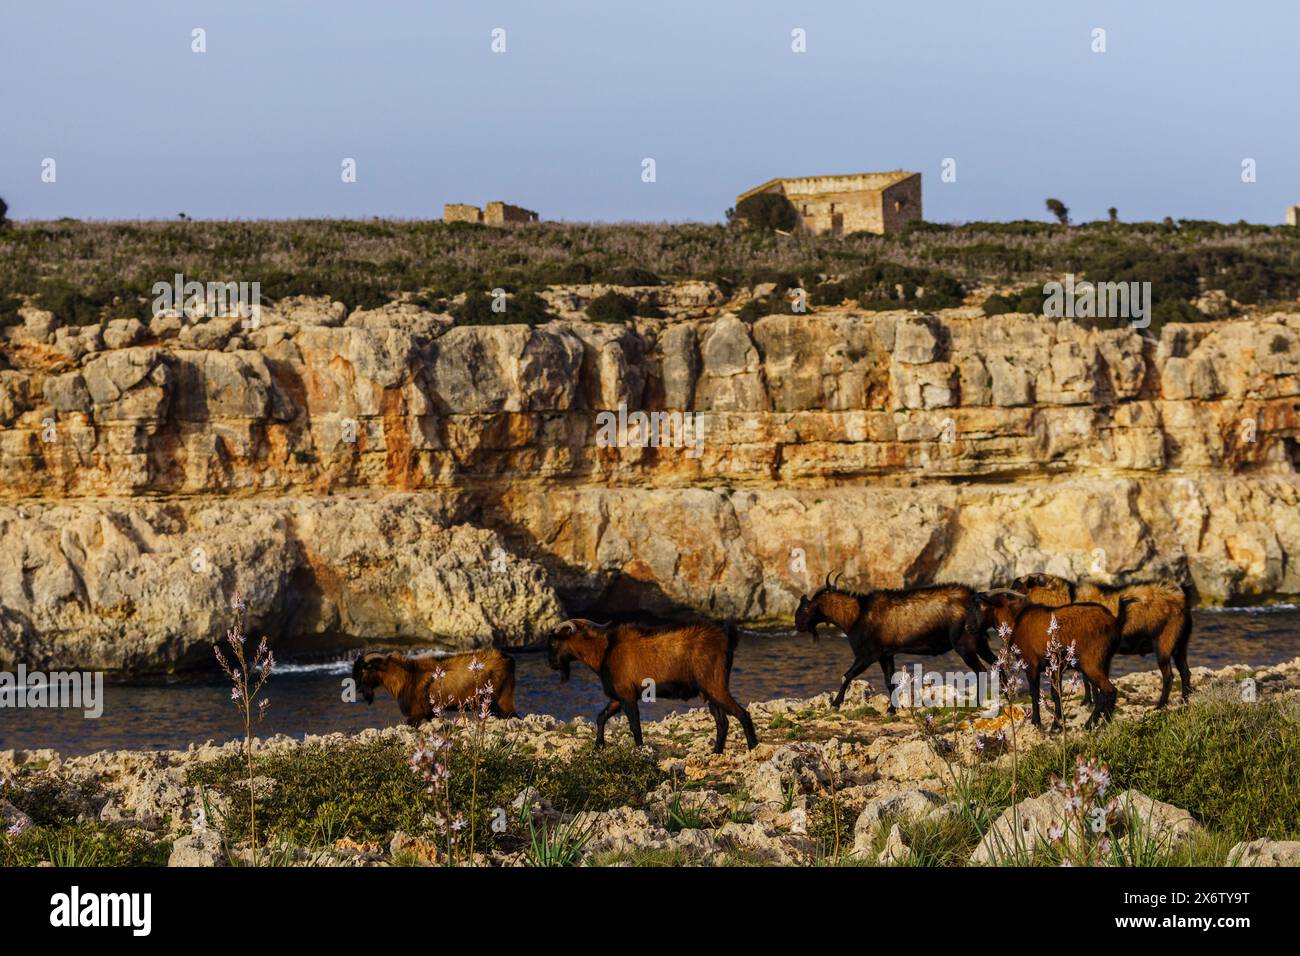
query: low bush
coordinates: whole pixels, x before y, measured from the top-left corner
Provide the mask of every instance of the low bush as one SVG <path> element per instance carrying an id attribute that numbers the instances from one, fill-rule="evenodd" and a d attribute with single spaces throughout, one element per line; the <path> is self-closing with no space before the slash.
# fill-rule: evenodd
<path id="1" fill-rule="evenodd" d="M 0 867 L 33 866 L 48 864 L 60 867 L 110 867 L 165 866 L 170 853 L 170 842 L 155 841 L 140 831 L 107 825 L 92 821 L 83 821 L 62 826 L 34 826 L 17 836 L 10 836 L 0 831 Z"/>
<path id="2" fill-rule="evenodd" d="M 1133 787 L 1155 799 L 1186 809 L 1204 826 L 1237 842 L 1266 837 L 1277 839 L 1300 839 L 1300 791 L 1290 783 L 1300 776 L 1300 716 L 1295 703 L 1271 698 L 1248 704 L 1222 695 L 1207 694 L 1195 696 L 1189 705 L 1152 713 L 1138 720 L 1118 720 L 1095 734 L 1070 734 L 1064 740 L 1044 745 L 1019 755 L 1018 792 L 1023 797 L 1047 791 L 1053 776 L 1067 776 L 1077 756 L 1096 757 L 1109 768 L 1115 792 Z M 1010 804 L 1011 769 L 1001 767 L 984 780 L 981 805 L 998 812 Z"/>
<path id="3" fill-rule="evenodd" d="M 611 290 L 597 297 L 588 304 L 585 310 L 587 317 L 593 322 L 621 323 L 632 319 L 637 313 L 637 304 L 635 300 L 624 294 Z"/>
<path id="4" fill-rule="evenodd" d="M 332 833 L 355 840 L 386 843 L 398 829 L 415 834 L 431 833 L 428 817 L 435 810 L 431 798 L 410 764 L 411 751 L 397 740 L 381 739 L 373 741 L 307 745 L 260 756 L 256 762 L 256 773 L 276 782 L 256 799 L 259 831 L 305 846 L 318 840 L 322 819 L 329 819 Z M 474 791 L 479 813 L 470 821 L 477 846 L 502 841 L 515 847 L 527 838 L 516 827 L 500 835 L 491 826 L 499 808 L 506 810 L 518 793 L 530 785 L 562 811 L 601 810 L 639 804 L 665 777 L 652 756 L 625 746 L 582 752 L 565 759 L 541 759 L 498 742 L 480 753 L 476 781 L 470 757 L 464 750 L 451 751 L 449 785 L 453 804 L 467 811 Z M 188 782 L 224 794 L 235 808 L 247 802 L 246 771 L 239 756 L 230 756 L 190 769 Z M 246 836 L 247 817 L 236 812 L 221 823 L 232 841 Z"/>
<path id="5" fill-rule="evenodd" d="M 543 299 L 533 291 L 520 291 L 503 299 L 504 308 L 499 312 L 492 307 L 496 297 L 490 292 L 480 289 L 467 292 L 462 303 L 452 308 L 451 312 L 458 325 L 511 325 L 516 324 L 533 325 L 544 324 L 554 318 Z"/>
<path id="6" fill-rule="evenodd" d="M 777 193 L 761 193 L 744 198 L 735 207 L 733 221 L 748 228 L 765 232 L 776 230 L 784 232 L 791 232 L 797 224 L 797 214 L 795 208 L 785 196 Z"/>

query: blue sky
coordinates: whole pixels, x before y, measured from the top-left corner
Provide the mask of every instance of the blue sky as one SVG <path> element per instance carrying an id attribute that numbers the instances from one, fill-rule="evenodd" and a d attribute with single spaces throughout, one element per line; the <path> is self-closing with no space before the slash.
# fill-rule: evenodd
<path id="1" fill-rule="evenodd" d="M 775 176 L 906 168 L 923 172 L 925 218 L 942 222 L 1045 217 L 1044 197 L 1060 196 L 1078 219 L 1100 218 L 1114 204 L 1123 219 L 1197 218 L 1281 222 L 1286 205 L 1300 201 L 1300 76 L 1294 64 L 1300 5 L 1291 0 L 1072 2 L 1053 0 L 864 2 L 736 0 L 343 2 L 339 0 L 5 0 L 0 7 L 0 190 L 14 218 L 236 218 L 438 216 L 443 202 L 505 199 L 540 211 L 544 219 L 718 221 L 740 191 Z M 207 53 L 191 53 L 191 30 L 206 29 Z M 357 183 L 340 181 L 342 159 L 357 160 Z M 939 181 L 944 158 L 957 160 L 957 182 Z M 505 29 L 507 53 L 491 52 L 491 31 Z M 794 28 L 806 30 L 807 53 L 790 51 Z M 41 183 L 41 162 L 56 160 L 57 182 Z M 1241 182 L 1241 161 L 1257 162 L 1257 182 Z M 656 182 L 641 182 L 645 157 L 656 160 Z M 1106 30 L 1106 53 L 1093 53 L 1091 33 Z"/>

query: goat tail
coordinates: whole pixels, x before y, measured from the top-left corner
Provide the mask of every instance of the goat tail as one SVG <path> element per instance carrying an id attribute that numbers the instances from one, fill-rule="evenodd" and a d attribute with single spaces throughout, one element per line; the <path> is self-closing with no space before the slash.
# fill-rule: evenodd
<path id="1" fill-rule="evenodd" d="M 1182 622 L 1178 639 L 1179 646 L 1185 647 L 1191 633 L 1193 625 L 1192 613 L 1195 601 L 1193 585 L 1181 585 L 1184 599 Z"/>
<path id="2" fill-rule="evenodd" d="M 1137 603 L 1139 599 L 1130 597 L 1123 597 L 1118 601 L 1116 618 L 1117 626 L 1117 633 L 1122 634 L 1124 629 L 1128 604 Z"/>
<path id="3" fill-rule="evenodd" d="M 730 674 L 735 652 L 739 639 L 739 630 L 734 618 L 730 618 L 725 622 L 724 629 L 727 639 L 727 644 L 726 665 L 727 673 Z"/>

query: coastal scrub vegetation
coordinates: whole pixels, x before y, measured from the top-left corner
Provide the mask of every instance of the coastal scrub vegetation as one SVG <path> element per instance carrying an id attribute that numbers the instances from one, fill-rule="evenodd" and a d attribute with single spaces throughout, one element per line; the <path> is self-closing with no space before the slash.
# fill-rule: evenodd
<path id="1" fill-rule="evenodd" d="M 1247 703 L 1228 695 L 1212 692 L 1197 696 L 1185 707 L 1153 712 L 1135 721 L 1116 721 L 1092 733 L 1067 733 L 1054 740 L 1014 752 L 1014 745 L 987 750 L 991 756 L 1009 756 L 969 768 L 950 763 L 953 813 L 897 820 L 913 866 L 964 866 L 1001 814 L 1018 801 L 1047 792 L 1062 781 L 1083 806 L 1104 806 L 1102 796 L 1088 790 L 1103 780 L 1111 795 L 1133 788 L 1155 800 L 1188 810 L 1203 827 L 1176 845 L 1156 838 L 1140 819 L 1131 820 L 1126 834 L 1104 844 L 1099 841 L 1071 851 L 1061 846 L 1003 847 L 995 855 L 1000 863 L 1018 865 L 1058 865 L 1062 862 L 1152 866 L 1223 866 L 1235 844 L 1256 839 L 1300 840 L 1300 793 L 1288 783 L 1300 770 L 1300 712 L 1293 701 L 1270 699 Z M 822 799 L 809 813 L 809 832 L 818 842 L 825 863 L 850 863 L 842 831 L 837 844 L 831 801 Z M 933 742 L 940 753 L 949 752 L 944 729 L 931 721 Z M 883 849 L 890 825 L 882 824 L 874 836 L 874 852 Z M 1073 859 L 1079 851 L 1088 859 Z"/>
<path id="2" fill-rule="evenodd" d="M 1007 730 L 981 736 L 983 759 L 970 766 L 954 759 L 953 735 L 972 732 L 963 726 L 969 710 L 909 711 L 898 719 L 915 721 L 950 767 L 946 813 L 897 820 L 912 866 L 963 866 L 1002 813 L 1016 802 L 1060 787 L 1079 797 L 1081 808 L 1099 807 L 1129 788 L 1190 812 L 1202 826 L 1182 843 L 1166 843 L 1138 820 L 1109 842 L 1093 841 L 1076 853 L 1059 846 L 1009 847 L 997 857 L 1000 863 L 1058 865 L 1062 862 L 1143 866 L 1224 865 L 1234 844 L 1255 839 L 1300 840 L 1300 794 L 1292 784 L 1300 772 L 1300 709 L 1291 698 L 1267 698 L 1248 703 L 1216 689 L 1195 695 L 1189 704 L 1027 746 Z M 619 862 L 635 865 L 683 865 L 694 861 L 682 853 L 644 852 L 616 859 L 589 858 L 582 848 L 588 834 L 579 822 L 537 825 L 516 798 L 523 792 L 565 814 L 647 806 L 648 795 L 672 780 L 651 751 L 623 746 L 581 750 L 562 756 L 541 755 L 488 735 L 480 748 L 454 747 L 445 752 L 449 802 L 466 815 L 462 841 L 473 835 L 477 848 L 520 854 L 534 865 Z M 435 818 L 443 806 L 412 767 L 411 744 L 397 735 L 334 739 L 256 753 L 254 786 L 257 824 L 263 846 L 327 848 L 340 840 L 385 847 L 397 832 L 440 842 Z M 19 768 L 0 790 L 3 799 L 32 819 L 17 832 L 0 832 L 0 865 L 165 865 L 171 844 L 141 830 L 99 820 L 98 808 L 110 797 L 97 783 L 34 766 Z M 188 767 L 185 782 L 227 810 L 212 817 L 228 846 L 249 840 L 248 771 L 244 751 Z M 833 779 L 826 795 L 807 808 L 807 830 L 827 865 L 862 865 L 885 845 L 889 824 L 874 833 L 874 852 L 853 856 L 856 808 L 836 792 Z M 681 789 L 672 789 L 663 826 L 670 831 L 697 828 L 705 822 Z M 731 820 L 747 822 L 750 797 L 737 790 Z M 728 861 L 732 866 L 753 863 L 742 855 Z"/>
<path id="3" fill-rule="evenodd" d="M 439 811 L 438 802 L 412 770 L 410 748 L 393 738 L 310 745 L 264 754 L 257 759 L 257 774 L 275 781 L 274 786 L 257 792 L 257 819 L 266 832 L 304 846 L 317 842 L 321 819 L 328 819 L 337 834 L 357 841 L 386 843 L 396 831 L 433 835 L 432 817 Z M 476 752 L 460 749 L 450 751 L 446 762 L 451 803 L 461 808 L 476 804 L 477 811 L 466 820 L 466 839 L 472 836 L 476 846 L 521 849 L 531 840 L 527 828 L 511 817 L 504 832 L 496 832 L 491 825 L 521 792 L 530 786 L 560 811 L 605 810 L 637 804 L 665 778 L 650 753 L 622 746 L 581 753 L 565 759 L 544 759 L 496 741 Z M 191 769 L 188 782 L 222 794 L 237 807 L 247 800 L 247 783 L 241 757 L 233 755 Z M 233 842 L 246 838 L 247 814 L 231 814 L 226 836 Z"/>
<path id="4" fill-rule="evenodd" d="M 941 308 L 958 304 L 975 288 L 1008 289 L 985 310 L 1041 309 L 1043 281 L 1065 273 L 1101 281 L 1151 281 L 1157 321 L 1202 319 L 1189 300 L 1208 290 L 1222 289 L 1233 301 L 1254 306 L 1300 296 L 1300 230 L 1289 227 L 1184 220 L 1149 223 L 1090 222 L 1071 226 L 1037 221 L 956 224 L 916 223 L 894 235 L 811 236 L 707 224 L 610 224 L 542 223 L 514 228 L 486 228 L 456 222 L 376 220 L 85 222 L 16 222 L 0 233 L 0 322 L 15 322 L 17 303 L 25 299 L 53 312 L 65 323 L 87 324 L 129 316 L 149 318 L 153 284 L 181 274 L 198 281 L 259 281 L 264 298 L 326 294 L 353 309 L 377 307 L 400 296 L 442 306 L 468 292 L 457 319 L 477 323 L 500 321 L 485 290 L 499 288 L 512 296 L 511 321 L 544 321 L 545 311 L 535 293 L 551 285 L 595 283 L 634 287 L 689 280 L 713 280 L 727 292 L 784 277 L 788 287 L 804 288 L 813 306 L 855 301 L 864 308 Z M 779 312 L 786 307 L 779 290 L 758 308 Z"/>
<path id="5" fill-rule="evenodd" d="M 792 203 L 783 194 L 765 192 L 746 197 L 739 202 L 729 217 L 733 223 L 748 228 L 763 231 L 774 231 L 791 232 L 797 224 L 797 213 Z"/>
<path id="6" fill-rule="evenodd" d="M 96 812 L 106 798 L 88 779 L 76 780 L 33 766 L 20 768 L 12 777 L 0 779 L 0 799 L 27 816 L 31 824 L 0 831 L 0 867 L 49 865 L 62 866 L 161 866 L 166 864 L 170 849 L 169 841 L 158 841 L 139 831 L 99 821 Z"/>

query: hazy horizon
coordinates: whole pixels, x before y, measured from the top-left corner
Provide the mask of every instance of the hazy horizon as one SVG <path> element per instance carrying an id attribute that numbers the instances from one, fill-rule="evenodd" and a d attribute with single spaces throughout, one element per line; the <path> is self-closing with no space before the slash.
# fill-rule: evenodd
<path id="1" fill-rule="evenodd" d="M 0 119 L 0 192 L 17 220 L 172 220 L 180 213 L 206 220 L 438 218 L 444 203 L 504 200 L 537 210 L 545 220 L 612 223 L 718 222 L 740 192 L 774 177 L 905 168 L 923 174 L 925 219 L 938 222 L 1046 220 L 1045 197 L 1064 200 L 1076 222 L 1101 219 L 1113 205 L 1124 222 L 1196 219 L 1281 223 L 1287 206 L 1300 201 L 1300 131 L 1293 122 L 1292 40 L 1300 33 L 1300 8 L 1272 0 L 1237 3 L 1092 3 L 1085 9 L 1048 9 L 1030 0 L 1004 0 L 977 8 L 936 2 L 874 10 L 835 0 L 807 9 L 783 2 L 697 6 L 668 0 L 647 9 L 583 2 L 464 4 L 435 9 L 407 0 L 376 11 L 333 0 L 287 0 L 268 10 L 248 0 L 178 4 L 156 0 L 102 7 L 50 0 L 8 5 L 0 14 L 0 72 L 8 95 Z M 806 30 L 806 53 L 792 53 L 792 29 Z M 492 53 L 493 29 L 505 28 L 506 53 Z M 341 181 L 342 161 L 356 160 L 357 182 Z M 206 53 L 191 52 L 194 28 L 205 29 Z M 1257 182 L 1242 183 L 1241 162 L 1256 162 Z M 956 159 L 957 182 L 942 182 L 943 162 Z M 1093 53 L 1093 29 L 1105 29 L 1106 53 Z M 45 159 L 56 160 L 56 182 L 40 181 Z M 656 160 L 656 182 L 641 181 L 645 158 Z"/>

